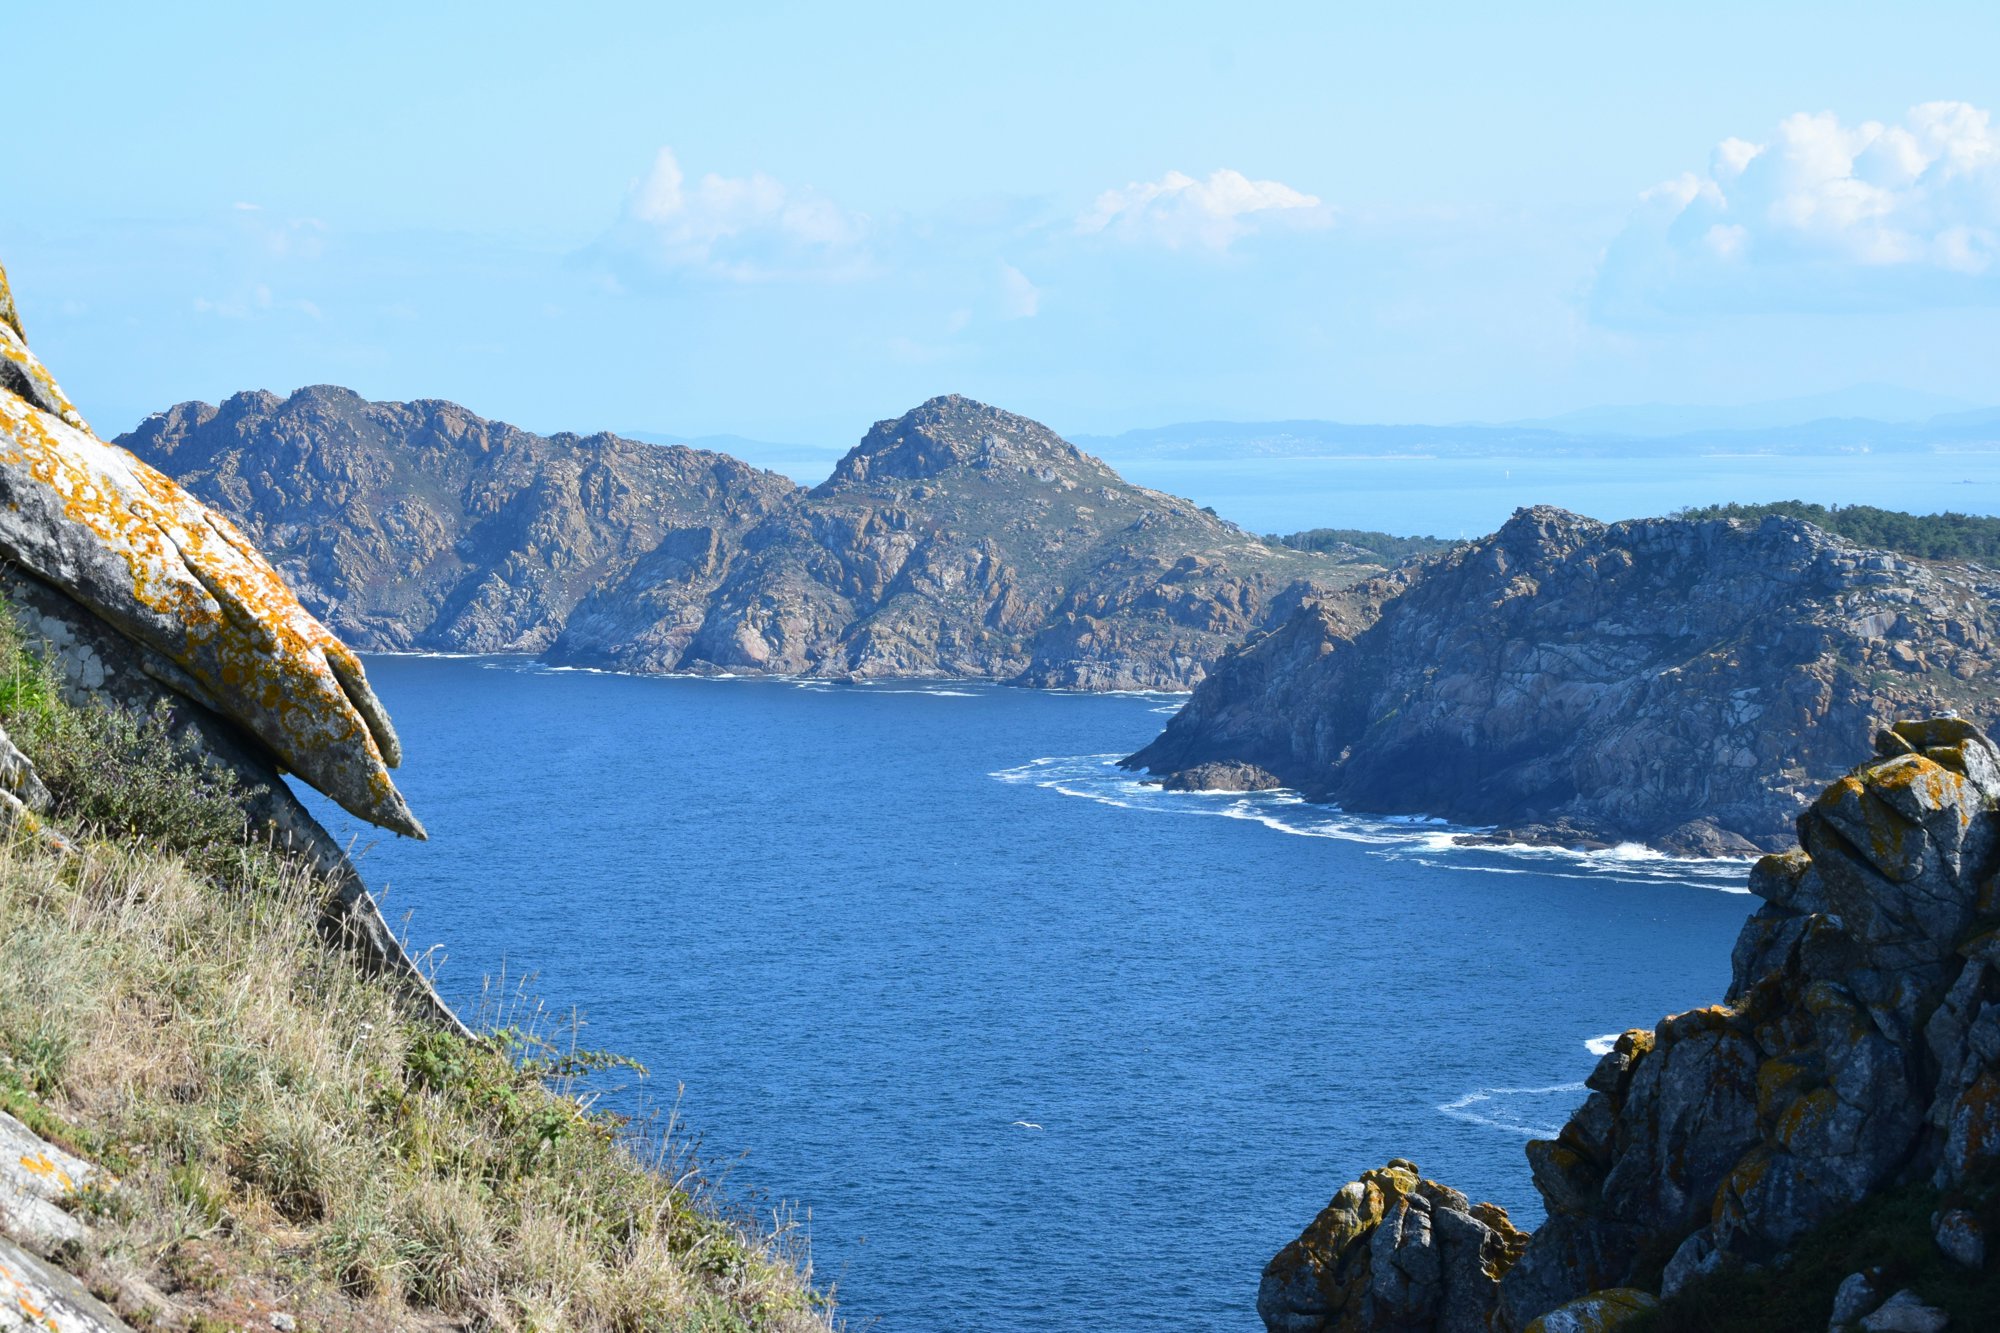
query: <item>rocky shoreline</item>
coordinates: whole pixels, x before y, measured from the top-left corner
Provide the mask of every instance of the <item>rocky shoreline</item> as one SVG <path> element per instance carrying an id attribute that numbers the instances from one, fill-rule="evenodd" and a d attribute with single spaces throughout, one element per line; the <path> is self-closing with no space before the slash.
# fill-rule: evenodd
<path id="1" fill-rule="evenodd" d="M 1220 659 L 1159 737 L 1125 763 L 1163 778 L 1209 763 L 1253 764 L 1304 795 L 1360 813 L 1433 816 L 1527 841 L 1579 846 L 1637 843 L 1684 856 L 1744 855 L 1781 848 L 1812 792 L 1865 756 L 1865 737 L 1894 717 L 1955 712 L 1978 720 L 2000 713 L 2000 681 L 1991 652 L 2000 639 L 2000 575 L 1982 567 L 1926 562 L 1854 546 L 1800 520 L 1643 520 L 1607 525 L 1553 508 L 1523 509 L 1494 535 L 1300 609 Z"/>

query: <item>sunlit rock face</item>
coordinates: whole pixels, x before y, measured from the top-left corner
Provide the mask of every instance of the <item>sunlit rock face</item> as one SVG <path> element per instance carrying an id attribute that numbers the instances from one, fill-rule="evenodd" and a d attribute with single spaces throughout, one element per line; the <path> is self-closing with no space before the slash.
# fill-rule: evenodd
<path id="1" fill-rule="evenodd" d="M 1797 819 L 1798 847 L 1760 860 L 1748 886 L 1764 903 L 1742 930 L 1732 956 L 1732 984 L 1722 1000 L 1622 1034 L 1586 1080 L 1587 1095 L 1556 1137 L 1527 1144 L 1528 1164 L 1548 1218 L 1525 1239 L 1411 1171 L 1366 1172 L 1266 1268 L 1259 1307 L 1272 1333 L 1455 1333 L 1456 1329 L 1530 1333 L 1617 1326 L 1695 1282 L 1754 1265 L 1779 1267 L 1807 1234 L 1896 1188 L 1931 1188 L 1948 1197 L 2000 1172 L 2000 747 L 1964 718 L 1898 722 L 1875 736 L 1875 757 L 1829 785 Z M 1932 1222 L 1940 1249 L 1970 1269 L 1984 1262 L 1985 1242 L 1973 1218 L 1942 1213 Z M 1427 1230 L 1414 1231 L 1391 1204 L 1428 1191 Z M 1425 1276 L 1418 1305 L 1399 1300 L 1413 1273 Z"/>
<path id="2" fill-rule="evenodd" d="M 401 753 L 386 712 L 368 686 L 359 658 L 303 608 L 281 577 L 230 522 L 126 451 L 99 440 L 29 348 L 4 276 L 0 270 L 0 559 L 58 592 L 136 645 L 160 682 L 243 727 L 274 759 L 355 814 L 398 832 L 422 838 L 424 832 L 389 776 Z"/>

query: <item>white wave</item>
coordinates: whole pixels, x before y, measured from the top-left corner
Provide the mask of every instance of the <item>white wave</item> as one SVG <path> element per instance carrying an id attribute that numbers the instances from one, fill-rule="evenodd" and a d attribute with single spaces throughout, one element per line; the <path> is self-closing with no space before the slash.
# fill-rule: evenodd
<path id="1" fill-rule="evenodd" d="M 1600 1058 L 1610 1053 L 1623 1032 L 1614 1032 L 1593 1037 L 1586 1039 L 1584 1044 L 1589 1053 Z"/>
<path id="2" fill-rule="evenodd" d="M 1532 1138 L 1554 1138 L 1574 1108 L 1575 1095 L 1586 1090 L 1582 1081 L 1542 1087 L 1514 1088 L 1501 1087 L 1477 1089 L 1435 1108 L 1441 1113 L 1454 1119 Z M 1555 1116 L 1553 1123 L 1543 1117 Z"/>
<path id="3" fill-rule="evenodd" d="M 1595 851 L 1526 843 L 1480 844 L 1464 842 L 1465 835 L 1485 832 L 1427 816 L 1363 816 L 1308 801 L 1295 792 L 1168 792 L 1157 781 L 1118 769 L 1119 755 L 1044 756 L 990 775 L 1009 784 L 1029 785 L 1120 809 L 1245 820 L 1289 836 L 1331 839 L 1364 845 L 1375 855 L 1410 860 L 1432 868 L 1647 885 L 1679 885 L 1744 894 L 1748 859 L 1695 859 L 1674 857 L 1633 843 Z"/>

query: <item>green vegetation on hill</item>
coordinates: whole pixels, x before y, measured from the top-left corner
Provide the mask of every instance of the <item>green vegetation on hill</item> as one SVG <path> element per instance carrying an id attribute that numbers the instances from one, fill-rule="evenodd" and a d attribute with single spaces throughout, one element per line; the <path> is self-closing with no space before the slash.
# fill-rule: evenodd
<path id="1" fill-rule="evenodd" d="M 0 1107 L 120 1178 L 77 1199 L 92 1232 L 63 1263 L 108 1297 L 137 1278 L 179 1308 L 134 1318 L 176 1327 L 264 1327 L 275 1309 L 322 1333 L 473 1327 L 494 1330 L 799 1330 L 828 1328 L 832 1317 L 788 1228 L 767 1231 L 727 1214 L 668 1130 L 593 1111 L 575 1096 L 585 1081 L 625 1062 L 510 1029 L 474 1042 L 412 1022 L 388 981 L 369 976 L 316 929 L 328 891 L 295 864 L 245 841 L 230 782 L 192 769 L 162 722 L 69 705 L 9 623 L 0 632 L 0 722 L 37 764 L 78 849 L 60 856 L 31 838 L 0 839 Z"/>
<path id="2" fill-rule="evenodd" d="M 1450 548 L 1459 543 L 1431 536 L 1398 536 L 1378 531 L 1335 528 L 1315 528 L 1286 535 L 1268 534 L 1265 541 L 1297 550 L 1336 553 L 1355 548 L 1390 565 Z"/>
<path id="3" fill-rule="evenodd" d="M 1679 510 L 1674 517 L 1699 520 L 1723 518 L 1757 520 L 1773 514 L 1803 520 L 1856 543 L 1926 559 L 1975 562 L 2000 569 L 2000 518 L 1949 512 L 1922 516 L 1865 505 L 1827 506 L 1790 500 L 1758 504 L 1719 504 Z"/>
<path id="4" fill-rule="evenodd" d="M 1805 1233 L 1783 1259 L 1760 1267 L 1726 1271 L 1694 1279 L 1653 1312 L 1631 1323 L 1632 1333 L 1774 1333 L 1827 1326 L 1838 1287 L 1849 1275 L 1872 1266 L 1878 1270 L 1877 1288 L 1884 1296 L 1907 1287 L 1953 1316 L 1951 1328 L 1983 1328 L 2000 1305 L 2000 1268 L 1964 1269 L 1945 1259 L 1934 1239 L 1932 1217 L 1942 1209 L 1963 1208 L 1976 1215 L 1986 1236 L 2000 1235 L 2000 1182 L 1987 1177 L 1945 1194 L 1922 1185 L 1882 1192 Z"/>

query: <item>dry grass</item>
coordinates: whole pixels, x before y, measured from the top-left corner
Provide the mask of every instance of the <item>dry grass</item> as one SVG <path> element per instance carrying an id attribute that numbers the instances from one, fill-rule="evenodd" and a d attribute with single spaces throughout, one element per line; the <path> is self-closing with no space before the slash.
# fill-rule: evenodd
<path id="1" fill-rule="evenodd" d="M 136 1272 L 195 1308 L 291 1308 L 320 1329 L 424 1326 L 399 1317 L 417 1311 L 483 1330 L 821 1329 L 831 1321 L 785 1231 L 757 1236 L 719 1214 L 665 1148 L 642 1157 L 614 1119 L 589 1114 L 560 1090 L 594 1062 L 565 1053 L 507 1057 L 502 1041 L 473 1043 L 409 1025 L 385 985 L 364 977 L 314 932 L 320 890 L 295 873 L 270 892 L 223 891 L 194 877 L 175 859 L 100 846 L 63 860 L 18 844 L 0 850 L 0 931 L 9 955 L 0 973 L 0 1098 L 119 1171 L 124 1181 L 96 1210 L 93 1265 Z"/>
<path id="2" fill-rule="evenodd" d="M 285 1309 L 317 1333 L 456 1328 L 503 1330 L 807 1330 L 833 1327 L 830 1296 L 813 1289 L 803 1242 L 786 1220 L 737 1216 L 708 1189 L 667 1122 L 636 1126 L 586 1109 L 574 1093 L 622 1062 L 509 1028 L 474 1043 L 411 1022 L 385 981 L 368 977 L 316 929 L 329 895 L 298 866 L 246 841 L 234 781 L 180 749 L 165 721 L 70 705 L 0 603 L 0 720 L 53 790 L 57 823 L 79 837 L 79 852 L 64 857 L 0 834 L 0 1106 L 123 1178 L 115 1189 L 79 1201 L 94 1223 L 88 1251 L 65 1259 L 108 1289 L 137 1276 L 177 1307 L 161 1324 L 195 1330 L 268 1327 L 268 1313 Z"/>

